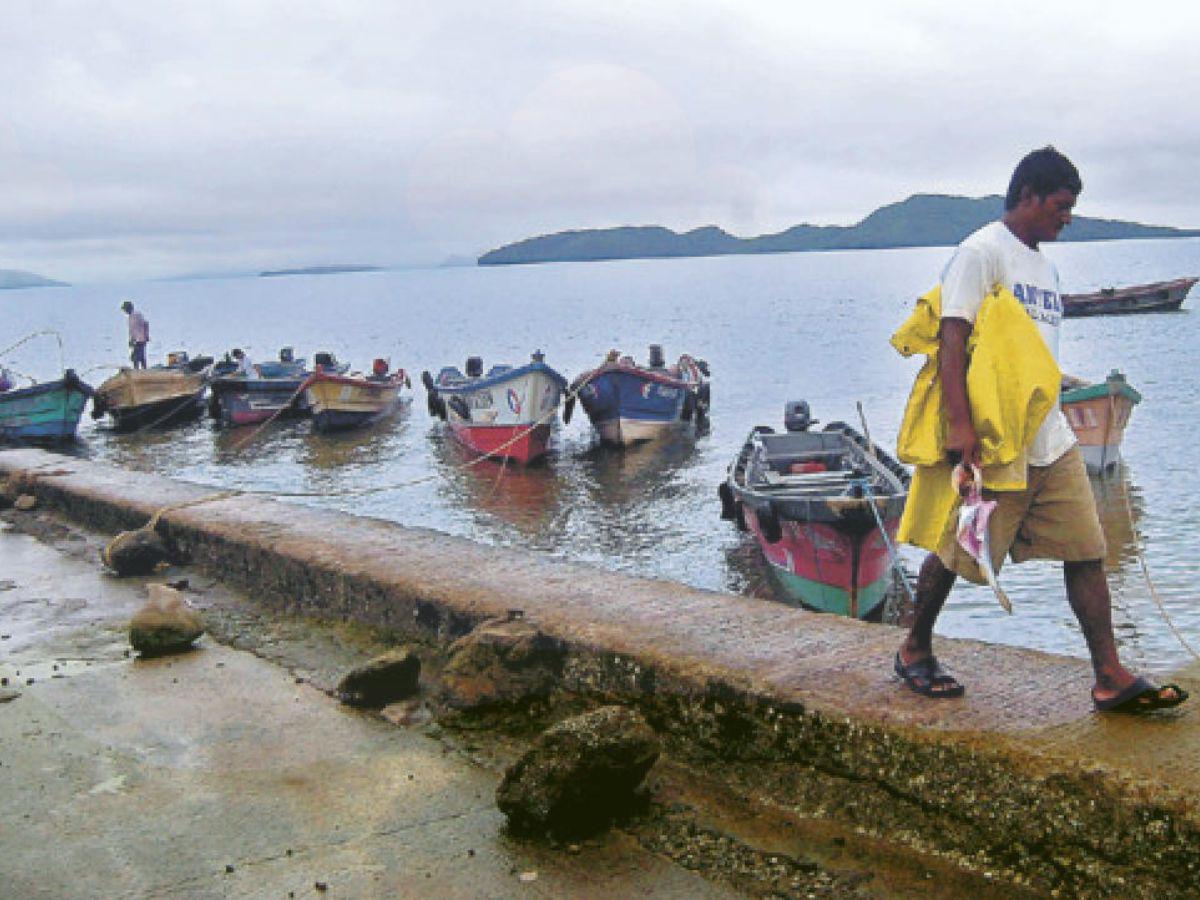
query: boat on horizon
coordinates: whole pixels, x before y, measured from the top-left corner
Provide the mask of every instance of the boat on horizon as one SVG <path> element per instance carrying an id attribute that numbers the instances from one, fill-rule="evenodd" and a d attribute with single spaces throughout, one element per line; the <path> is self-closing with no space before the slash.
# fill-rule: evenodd
<path id="1" fill-rule="evenodd" d="M 1070 376 L 1064 377 L 1063 389 L 1060 397 L 1060 405 L 1075 434 L 1089 473 L 1101 475 L 1115 471 L 1121 460 L 1121 444 L 1134 407 L 1141 401 L 1142 395 L 1129 384 L 1122 373 L 1114 368 L 1103 382 L 1091 383 Z"/>
<path id="2" fill-rule="evenodd" d="M 122 368 L 96 388 L 92 400 L 92 417 L 98 420 L 108 413 L 118 431 L 125 431 L 145 427 L 178 423 L 199 417 L 203 410 L 202 398 L 207 384 L 209 368 L 213 362 L 212 357 L 202 356 L 193 359 L 184 351 L 174 351 L 168 354 L 167 362 L 144 369 Z"/>
<path id="3" fill-rule="evenodd" d="M 529 464 L 543 457 L 547 451 L 553 422 L 567 386 L 566 378 L 544 362 L 544 355 L 540 350 L 532 353 L 530 363 L 517 367 L 505 364 L 493 365 L 484 375 L 482 359 L 476 355 L 467 359 L 464 373 L 455 367 L 443 367 L 435 378 L 428 372 L 422 373 L 430 414 L 446 422 L 453 436 L 471 451 L 483 456 Z"/>
<path id="4" fill-rule="evenodd" d="M 815 424 L 804 401 L 791 401 L 785 407 L 785 431 L 781 434 L 766 426 L 756 426 L 749 434 L 718 489 L 722 516 L 753 534 L 784 596 L 811 609 L 862 619 L 879 619 L 893 578 L 895 536 L 907 496 L 909 475 L 903 466 L 848 425 L 835 421 L 819 432 L 808 430 Z"/>
<path id="5" fill-rule="evenodd" d="M 35 383 L 23 388 L 14 387 L 5 371 L 0 369 L 0 442 L 48 444 L 68 443 L 76 439 L 77 427 L 85 404 L 94 392 L 92 387 L 80 379 L 73 369 L 66 369 L 61 378 L 51 381 Z"/>
<path id="6" fill-rule="evenodd" d="M 412 385 L 403 367 L 389 373 L 389 360 L 378 358 L 373 361 L 371 374 L 328 371 L 324 364 L 317 364 L 314 370 L 303 383 L 304 393 L 312 415 L 314 428 L 320 432 L 331 432 L 368 426 L 399 411 L 411 401 L 411 397 L 403 396 L 403 391 Z"/>
<path id="7" fill-rule="evenodd" d="M 651 344 L 649 350 L 648 365 L 639 365 L 630 357 L 611 349 L 602 365 L 578 376 L 571 384 L 570 393 L 578 399 L 598 433 L 602 443 L 619 446 L 627 446 L 660 437 L 673 430 L 691 430 L 697 434 L 707 433 L 710 396 L 707 363 L 684 353 L 674 365 L 666 366 L 661 345 Z M 573 399 L 568 399 L 563 422 L 569 422 L 573 408 Z"/>
<path id="8" fill-rule="evenodd" d="M 1179 310 L 1188 293 L 1200 278 L 1196 277 L 1185 277 L 1172 280 L 1118 288 L 1108 287 L 1092 293 L 1066 294 L 1062 295 L 1063 315 L 1068 318 L 1076 317 L 1173 311 Z"/>

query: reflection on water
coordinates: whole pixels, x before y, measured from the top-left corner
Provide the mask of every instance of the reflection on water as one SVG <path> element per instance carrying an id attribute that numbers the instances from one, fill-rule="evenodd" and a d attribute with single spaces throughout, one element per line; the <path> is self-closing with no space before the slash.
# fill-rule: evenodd
<path id="1" fill-rule="evenodd" d="M 1136 565 L 1137 555 L 1134 528 L 1142 516 L 1143 499 L 1139 490 L 1129 482 L 1129 471 L 1124 465 L 1120 466 L 1106 477 L 1090 477 L 1091 484 L 1107 545 L 1106 568 L 1110 575 L 1123 574 L 1131 564 Z"/>
<path id="2" fill-rule="evenodd" d="M 582 493 L 580 505 L 571 513 L 572 528 L 589 557 L 619 556 L 628 562 L 623 568 L 635 569 L 652 561 L 659 567 L 670 564 L 672 553 L 681 573 L 687 570 L 686 556 L 695 554 L 703 532 L 711 530 L 711 509 L 697 509 L 690 483 L 684 478 L 697 452 L 696 438 L 683 434 L 673 434 L 659 440 L 620 449 L 594 444 L 573 459 L 572 468 Z"/>
<path id="3" fill-rule="evenodd" d="M 1139 544 L 1135 531 L 1142 514 L 1141 492 L 1131 483 L 1128 468 L 1122 464 L 1105 476 L 1091 476 L 1090 480 L 1107 546 L 1105 569 L 1112 599 L 1113 627 L 1124 654 L 1132 660 L 1142 662 L 1146 659 L 1144 630 L 1159 623 L 1141 620 L 1135 599 L 1144 587 L 1144 577 L 1138 560 Z"/>
<path id="4" fill-rule="evenodd" d="M 482 458 L 468 450 L 443 427 L 438 427 L 429 435 L 430 451 L 440 477 L 438 490 L 441 496 L 454 505 L 482 512 L 495 519 L 497 527 L 514 526 L 529 541 L 528 546 L 544 549 L 557 549 L 561 542 L 560 535 L 566 510 L 562 478 L 556 468 L 545 459 L 528 466 Z M 489 523 L 481 523 L 486 529 Z"/>
<path id="5" fill-rule="evenodd" d="M 596 444 L 578 457 L 578 469 L 586 491 L 598 506 L 623 512 L 677 496 L 681 488 L 676 476 L 696 455 L 696 439 L 685 433 L 667 434 L 660 440 L 619 448 Z"/>

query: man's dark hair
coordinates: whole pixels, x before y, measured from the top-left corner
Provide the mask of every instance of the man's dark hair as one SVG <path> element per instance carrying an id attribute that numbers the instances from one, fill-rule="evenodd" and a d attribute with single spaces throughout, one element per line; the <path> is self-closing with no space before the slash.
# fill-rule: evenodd
<path id="1" fill-rule="evenodd" d="M 1051 146 L 1047 146 L 1031 152 L 1022 159 L 1014 170 L 1005 199 L 1005 211 L 1012 210 L 1019 204 L 1023 188 L 1028 186 L 1035 195 L 1044 197 L 1064 188 L 1077 195 L 1082 192 L 1082 184 L 1078 171 L 1068 158 Z"/>

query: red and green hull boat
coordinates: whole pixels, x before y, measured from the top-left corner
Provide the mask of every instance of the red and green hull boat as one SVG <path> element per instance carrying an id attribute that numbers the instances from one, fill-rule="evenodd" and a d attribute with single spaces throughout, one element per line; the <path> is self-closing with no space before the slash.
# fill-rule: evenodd
<path id="1" fill-rule="evenodd" d="M 753 533 L 782 593 L 790 600 L 816 610 L 865 619 L 878 619 L 892 580 L 894 538 L 907 495 L 908 474 L 904 467 L 844 423 L 832 423 L 822 432 L 810 431 L 806 404 L 801 415 L 791 415 L 799 404 L 789 404 L 788 431 L 779 434 L 762 425 L 751 432 L 719 488 L 723 515 Z"/>

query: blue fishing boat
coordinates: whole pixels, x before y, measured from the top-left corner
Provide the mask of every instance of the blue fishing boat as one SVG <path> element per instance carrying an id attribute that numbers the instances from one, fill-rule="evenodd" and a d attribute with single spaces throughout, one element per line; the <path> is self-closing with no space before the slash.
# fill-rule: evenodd
<path id="1" fill-rule="evenodd" d="M 228 356 L 213 366 L 214 377 L 209 386 L 209 415 L 227 426 L 260 423 L 275 416 L 304 415 L 309 412 L 302 387 L 309 374 L 303 358 L 296 359 L 291 347 L 280 350 L 279 359 L 254 365 L 252 374 L 243 374 L 238 364 Z M 335 368 L 336 364 L 328 354 L 317 354 Z"/>
<path id="2" fill-rule="evenodd" d="M 571 385 L 571 395 L 576 395 L 604 443 L 625 446 L 657 438 L 671 431 L 690 429 L 699 434 L 707 432 L 710 397 L 707 363 L 685 354 L 673 366 L 666 366 L 661 345 L 650 345 L 648 365 L 637 365 L 630 356 L 622 356 L 615 350 L 609 352 L 602 366 L 579 375 Z M 572 400 L 568 400 L 563 420 L 569 422 L 573 406 Z"/>
<path id="3" fill-rule="evenodd" d="M 11 388 L 0 390 L 0 440 L 24 443 L 62 443 L 74 440 L 78 423 L 87 400 L 93 395 L 93 388 L 78 378 L 73 370 L 67 369 L 61 379 L 32 385 L 25 388 Z M 0 372 L 0 383 L 9 381 Z"/>

